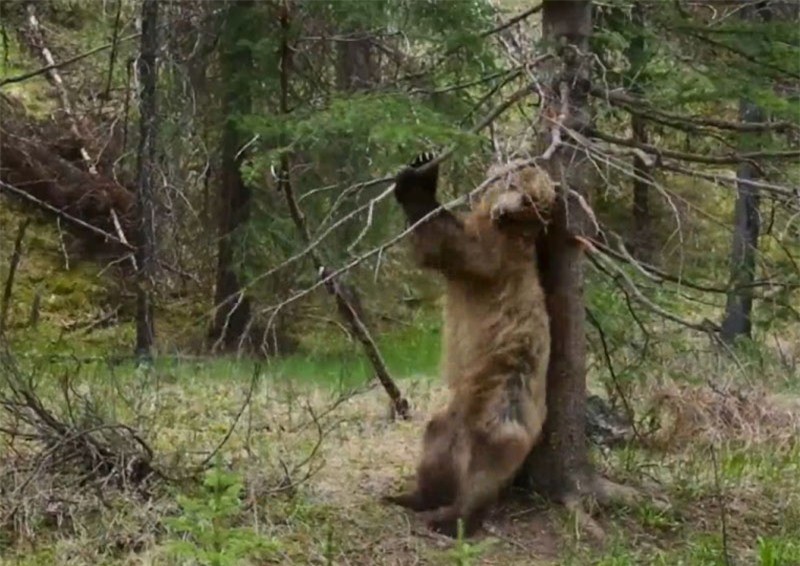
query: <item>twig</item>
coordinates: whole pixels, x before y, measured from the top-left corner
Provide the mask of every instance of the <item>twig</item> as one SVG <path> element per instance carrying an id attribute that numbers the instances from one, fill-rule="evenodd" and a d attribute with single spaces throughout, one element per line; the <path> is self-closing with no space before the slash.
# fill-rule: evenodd
<path id="1" fill-rule="evenodd" d="M 569 112 L 569 85 L 565 82 L 561 82 L 559 85 L 561 104 L 560 112 L 553 124 L 551 128 L 551 141 L 548 147 L 542 155 L 542 159 L 549 160 L 555 153 L 562 143 L 561 130 L 567 119 Z"/>
<path id="2" fill-rule="evenodd" d="M 130 245 L 125 235 L 121 225 L 119 221 L 118 216 L 114 208 L 111 208 L 110 213 L 112 220 L 114 226 L 120 241 L 132 249 L 135 248 L 131 245 Z M 138 270 L 136 259 L 134 254 L 130 254 L 130 259 L 134 270 Z"/>
<path id="3" fill-rule="evenodd" d="M 209 465 L 219 452 L 227 443 L 231 437 L 245 411 L 250 404 L 261 373 L 260 365 L 257 364 L 254 368 L 248 389 L 245 398 L 235 416 L 231 424 L 226 432 L 217 444 L 198 466 L 194 467 L 192 475 L 207 469 Z"/>
<path id="4" fill-rule="evenodd" d="M 9 269 L 4 288 L 2 299 L 2 303 L 0 303 L 0 336 L 4 335 L 7 321 L 8 310 L 11 298 L 16 271 L 22 254 L 22 244 L 26 230 L 30 222 L 29 218 L 25 218 L 19 224 L 9 265 Z"/>
<path id="5" fill-rule="evenodd" d="M 637 300 L 641 304 L 660 316 L 689 328 L 710 334 L 719 330 L 719 326 L 707 319 L 699 323 L 693 322 L 682 318 L 670 312 L 665 310 L 646 297 L 635 283 L 625 271 L 615 264 L 606 256 L 598 252 L 588 240 L 583 240 L 587 252 L 590 260 L 595 264 L 598 260 L 606 264 L 612 271 L 618 275 L 617 279 L 621 279 Z"/>
<path id="6" fill-rule="evenodd" d="M 114 67 L 115 66 L 117 51 L 117 47 L 119 40 L 119 27 L 121 15 L 122 2 L 118 2 L 114 25 L 111 46 L 110 45 L 111 51 L 109 55 L 109 65 L 106 86 L 103 98 L 108 99 L 110 92 L 112 83 Z"/>
<path id="7" fill-rule="evenodd" d="M 621 400 L 624 406 L 633 431 L 634 435 L 637 440 L 641 440 L 635 421 L 635 414 L 622 388 L 612 362 L 604 330 L 598 319 L 594 315 L 590 309 L 586 308 L 585 310 L 588 316 L 590 322 L 598 332 L 600 339 L 605 361 L 615 389 Z"/>
<path id="8" fill-rule="evenodd" d="M 62 252 L 64 259 L 64 267 L 66 271 L 69 271 L 69 256 L 66 247 L 64 239 L 64 234 L 61 225 L 61 218 L 57 216 L 56 222 L 59 239 L 59 246 Z"/>

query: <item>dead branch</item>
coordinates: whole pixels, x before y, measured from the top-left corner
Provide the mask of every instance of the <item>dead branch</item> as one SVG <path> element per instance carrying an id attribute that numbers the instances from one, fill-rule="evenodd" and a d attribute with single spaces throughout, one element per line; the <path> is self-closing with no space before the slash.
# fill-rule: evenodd
<path id="1" fill-rule="evenodd" d="M 269 312 L 276 313 L 285 307 L 306 296 L 328 281 L 348 271 L 372 257 L 383 253 L 388 249 L 392 247 L 414 231 L 418 226 L 437 214 L 443 209 L 449 209 L 467 202 L 472 198 L 509 173 L 524 168 L 540 165 L 543 160 L 540 155 L 529 159 L 524 159 L 513 162 L 496 174 L 489 177 L 471 191 L 444 204 L 430 212 L 398 234 L 376 247 L 357 257 L 338 269 L 329 272 L 318 281 L 305 289 L 296 292 L 279 304 L 268 306 L 258 311 L 262 314 Z M 287 262 L 281 265 L 271 269 L 260 277 L 265 277 L 283 267 Z M 394 184 L 380 195 L 383 199 L 394 191 Z M 289 259 L 294 261 L 295 256 Z"/>
<path id="2" fill-rule="evenodd" d="M 58 69 L 65 67 L 89 57 L 95 54 L 106 50 L 112 48 L 114 42 L 102 45 L 63 61 L 56 63 L 49 63 L 45 66 L 35 70 L 7 78 L 0 81 L 0 88 L 6 85 L 21 82 L 49 72 Z M 137 32 L 117 39 L 117 44 L 138 38 L 141 34 Z"/>
<path id="3" fill-rule="evenodd" d="M 632 147 L 656 156 L 661 156 L 691 162 L 715 165 L 725 165 L 751 161 L 770 159 L 778 160 L 785 159 L 794 159 L 800 156 L 800 150 L 774 151 L 776 152 L 762 151 L 743 153 L 732 153 L 725 155 L 700 155 L 664 149 L 630 139 L 621 138 L 607 134 L 595 129 L 591 132 L 592 136 L 607 142 L 626 147 Z M 657 159 L 654 166 L 660 166 Z"/>
<path id="4" fill-rule="evenodd" d="M 0 305 L 0 337 L 4 334 L 6 326 L 9 305 L 12 295 L 13 285 L 17 268 L 22 254 L 22 244 L 26 230 L 30 222 L 29 218 L 24 218 L 19 224 L 9 265 L 9 268 Z"/>
<path id="5" fill-rule="evenodd" d="M 609 275 L 617 282 L 621 280 L 625 288 L 632 293 L 633 297 L 642 305 L 661 317 L 691 329 L 711 334 L 720 330 L 719 326 L 706 318 L 700 322 L 694 322 L 681 317 L 664 309 L 647 298 L 641 290 L 626 272 L 606 256 L 598 252 L 588 240 L 584 240 L 585 249 L 590 260 L 599 270 Z"/>
<path id="6" fill-rule="evenodd" d="M 800 129 L 800 124 L 789 122 L 734 122 L 718 119 L 672 113 L 653 107 L 646 100 L 633 96 L 618 89 L 611 91 L 599 88 L 592 88 L 591 94 L 615 106 L 620 107 L 629 112 L 678 129 L 697 129 L 701 127 L 706 127 L 745 133 L 750 132 L 762 132 L 771 131 L 782 132 Z"/>
<path id="7" fill-rule="evenodd" d="M 77 227 L 88 231 L 106 240 L 109 240 L 131 251 L 134 249 L 131 245 L 123 241 L 116 236 L 82 220 L 65 212 L 48 203 L 37 198 L 29 193 L 0 180 L 0 190 L 4 191 L 15 196 L 23 199 L 46 211 L 51 213 Z"/>
<path id="8" fill-rule="evenodd" d="M 61 383 L 62 400 L 67 408 L 64 419 L 47 407 L 38 394 L 33 378 L 21 369 L 6 349 L 0 352 L 0 380 L 3 386 L 0 396 L 0 405 L 12 418 L 17 426 L 1 431 L 9 436 L 24 438 L 29 445 L 35 449 L 32 470 L 26 479 L 14 489 L 14 496 L 20 496 L 37 476 L 44 473 L 59 475 L 80 475 L 82 482 L 90 481 L 105 485 L 110 482 L 122 489 L 135 488 L 139 489 L 152 480 L 166 477 L 153 467 L 154 453 L 136 430 L 124 424 L 105 422 L 91 400 L 77 393 L 68 374 Z M 73 398 L 77 396 L 80 402 L 76 404 Z M 9 514 L 14 514 L 16 507 Z"/>
<path id="9" fill-rule="evenodd" d="M 396 412 L 400 417 L 406 419 L 410 418 L 410 406 L 391 377 L 379 349 L 356 307 L 355 289 L 345 289 L 332 277 L 326 277 L 328 272 L 317 249 L 311 248 L 310 256 L 323 281 L 328 292 L 335 298 L 339 313 L 363 347 L 366 355 L 373 367 L 377 377 L 389 396 Z M 288 153 L 282 153 L 281 158 L 281 170 L 278 184 L 286 199 L 291 217 L 305 245 L 311 244 L 312 238 L 303 213 L 295 197 L 290 178 L 290 161 Z M 281 113 L 288 113 L 288 75 L 291 62 L 291 53 L 286 32 L 289 25 L 288 10 L 284 10 L 281 16 L 281 25 L 284 30 L 281 48 Z"/>
<path id="10" fill-rule="evenodd" d="M 43 60 L 49 68 L 47 76 L 59 95 L 63 112 L 69 124 L 70 131 L 77 140 L 81 141 L 79 151 L 89 173 L 96 174 L 96 169 L 82 141 L 83 137 L 78 127 L 65 85 L 56 67 L 52 54 L 45 43 L 36 14 L 34 4 L 30 1 L 26 7 L 28 15 L 29 35 L 32 42 L 39 52 Z"/>
<path id="11" fill-rule="evenodd" d="M 662 161 L 659 165 L 661 169 L 674 172 L 683 175 L 702 179 L 721 184 L 725 184 L 733 186 L 737 183 L 736 177 L 732 175 L 709 173 L 683 167 L 673 162 Z M 753 180 L 748 182 L 753 186 L 780 197 L 785 197 L 788 202 L 796 201 L 797 206 L 800 206 L 800 189 L 783 186 L 759 180 Z"/>

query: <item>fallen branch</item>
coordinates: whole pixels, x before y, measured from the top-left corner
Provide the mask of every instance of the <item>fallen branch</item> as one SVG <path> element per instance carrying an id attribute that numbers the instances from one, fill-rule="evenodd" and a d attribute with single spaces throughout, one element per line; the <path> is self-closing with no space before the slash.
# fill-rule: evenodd
<path id="1" fill-rule="evenodd" d="M 335 299 L 339 313 L 363 347 L 366 355 L 372 365 L 376 375 L 392 401 L 394 410 L 402 419 L 410 418 L 410 406 L 393 380 L 378 348 L 356 307 L 355 290 L 343 288 L 333 277 L 327 277 L 328 272 L 318 251 L 312 248 L 310 252 L 310 256 L 327 290 Z M 286 199 L 291 217 L 305 245 L 310 245 L 312 238 L 303 213 L 295 197 L 290 178 L 290 164 L 289 155 L 284 152 L 281 156 L 281 168 L 278 186 Z M 286 33 L 289 24 L 288 15 L 285 10 L 281 17 L 281 25 L 284 30 L 281 48 L 281 100 L 280 109 L 283 114 L 288 113 L 288 76 L 291 54 Z"/>
<path id="2" fill-rule="evenodd" d="M 39 50 L 42 58 L 49 68 L 47 72 L 47 76 L 59 95 L 63 112 L 67 119 L 70 131 L 76 139 L 81 142 L 79 149 L 81 157 L 90 173 L 96 174 L 96 168 L 82 142 L 83 138 L 77 124 L 65 85 L 56 67 L 52 54 L 44 41 L 36 14 L 34 5 L 31 1 L 26 7 L 28 15 L 28 21 L 30 32 L 30 38 L 35 47 Z"/>
<path id="3" fill-rule="evenodd" d="M 54 214 L 58 217 L 75 226 L 88 231 L 96 235 L 120 245 L 126 249 L 132 251 L 134 249 L 131 245 L 112 234 L 65 212 L 48 203 L 41 200 L 35 197 L 29 193 L 0 180 L 0 191 L 4 191 L 17 197 L 21 198 L 34 205 L 49 212 Z"/>
<path id="4" fill-rule="evenodd" d="M 64 416 L 51 410 L 38 394 L 33 377 L 19 368 L 9 351 L 0 349 L 0 381 L 1 385 L 0 406 L 12 418 L 14 426 L 0 431 L 12 440 L 23 438 L 32 450 L 33 459 L 30 472 L 21 482 L 8 486 L 7 494 L 9 499 L 18 501 L 0 521 L 8 521 L 25 500 L 28 488 L 36 478 L 44 474 L 73 477 L 77 474 L 82 486 L 91 481 L 97 486 L 107 485 L 110 481 L 120 489 L 135 489 L 146 493 L 146 486 L 156 479 L 167 479 L 153 466 L 154 452 L 135 429 L 124 424 L 106 422 L 90 398 L 77 392 L 69 374 L 63 377 L 60 386 L 66 411 Z"/>

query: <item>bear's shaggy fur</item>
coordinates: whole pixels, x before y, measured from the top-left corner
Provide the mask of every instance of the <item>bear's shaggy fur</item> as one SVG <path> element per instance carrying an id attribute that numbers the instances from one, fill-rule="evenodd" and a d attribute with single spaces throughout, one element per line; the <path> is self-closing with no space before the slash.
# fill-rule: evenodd
<path id="1" fill-rule="evenodd" d="M 535 257 L 535 242 L 556 200 L 553 185 L 546 173 L 531 167 L 521 168 L 513 164 L 490 172 L 490 178 L 496 178 L 470 213 L 461 218 L 441 208 L 415 228 L 410 238 L 419 265 L 441 272 L 446 280 L 443 372 L 451 392 L 450 403 L 430 420 L 424 433 L 422 456 L 417 471 L 417 485 L 415 491 L 383 499 L 424 513 L 431 528 L 455 537 L 458 519 L 463 520 L 466 536 L 475 531 L 502 488 L 512 480 L 539 438 L 546 415 L 546 377 L 550 348 L 549 322 Z M 436 199 L 438 165 L 426 167 L 432 157 L 426 153 L 397 175 L 395 195 L 412 224 L 440 207 Z"/>

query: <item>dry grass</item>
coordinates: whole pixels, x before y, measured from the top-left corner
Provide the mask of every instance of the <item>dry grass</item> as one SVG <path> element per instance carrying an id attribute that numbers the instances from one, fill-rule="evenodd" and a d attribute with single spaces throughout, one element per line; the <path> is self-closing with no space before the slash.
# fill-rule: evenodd
<path id="1" fill-rule="evenodd" d="M 760 444 L 769 443 L 777 447 L 793 443 L 800 432 L 800 399 L 787 395 L 778 395 L 761 388 L 747 388 L 730 385 L 723 387 L 713 387 L 709 385 L 690 385 L 671 382 L 653 387 L 648 402 L 649 410 L 661 417 L 660 429 L 650 438 L 651 444 L 665 450 L 702 442 L 709 444 L 716 444 L 724 441 L 735 440 L 748 444 Z"/>

